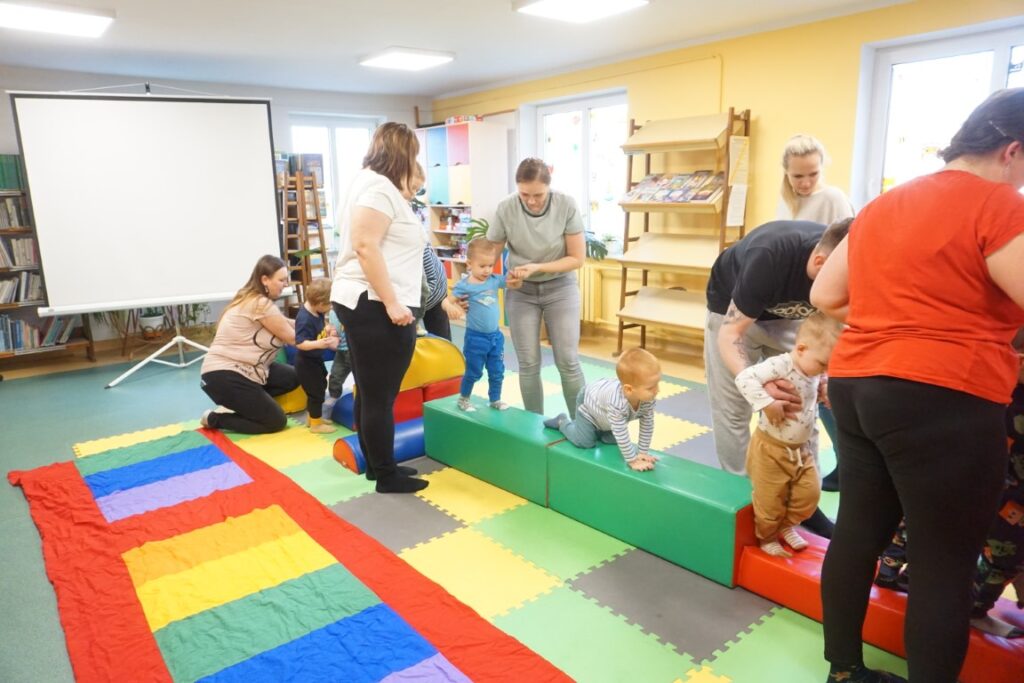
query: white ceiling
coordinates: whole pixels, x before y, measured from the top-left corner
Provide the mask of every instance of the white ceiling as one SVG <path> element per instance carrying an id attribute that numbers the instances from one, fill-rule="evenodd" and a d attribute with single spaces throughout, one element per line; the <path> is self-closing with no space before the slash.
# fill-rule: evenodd
<path id="1" fill-rule="evenodd" d="M 114 9 L 118 18 L 100 39 L 72 38 L 0 29 L 0 64 L 152 78 L 250 84 L 346 92 L 435 96 L 565 71 L 727 36 L 786 26 L 907 1 L 901 0 L 652 0 L 648 7 L 586 25 L 572 25 L 519 14 L 511 10 L 511 0 L 51 0 L 62 4 Z M 358 66 L 358 58 L 393 45 L 455 52 L 457 58 L 450 64 L 419 73 L 390 72 Z"/>

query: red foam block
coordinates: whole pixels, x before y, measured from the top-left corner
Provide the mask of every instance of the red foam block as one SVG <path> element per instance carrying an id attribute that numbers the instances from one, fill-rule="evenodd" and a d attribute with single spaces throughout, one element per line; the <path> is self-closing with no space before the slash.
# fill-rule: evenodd
<path id="1" fill-rule="evenodd" d="M 423 401 L 424 403 L 435 399 L 454 395 L 459 392 L 462 378 L 460 376 L 434 382 L 423 386 Z"/>
<path id="2" fill-rule="evenodd" d="M 424 404 L 423 390 L 420 386 L 400 392 L 397 396 L 394 405 L 394 420 L 396 424 L 409 420 L 423 417 L 423 402 Z"/>
<path id="3" fill-rule="evenodd" d="M 791 558 L 770 557 L 756 546 L 745 547 L 740 558 L 737 584 L 744 588 L 820 622 L 822 618 L 820 583 L 822 562 L 828 546 L 827 541 L 812 534 L 803 533 L 811 546 Z M 1024 680 L 1024 639 L 1006 640 L 972 629 L 968 651 L 960 676 L 961 683 L 1019 683 Z M 906 652 L 903 639 L 906 598 L 903 594 L 873 586 L 863 630 L 864 641 L 904 657 Z M 1024 627 L 1024 620 L 1011 602 L 1001 599 L 994 610 L 995 615 Z"/>

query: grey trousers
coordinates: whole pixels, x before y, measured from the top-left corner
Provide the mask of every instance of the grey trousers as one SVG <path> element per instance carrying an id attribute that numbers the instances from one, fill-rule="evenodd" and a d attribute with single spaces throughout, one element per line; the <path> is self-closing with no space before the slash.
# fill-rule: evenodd
<path id="1" fill-rule="evenodd" d="M 725 364 L 718 350 L 717 337 L 724 316 L 709 311 L 706 320 L 704 339 L 704 357 L 708 391 L 711 406 L 713 433 L 717 456 L 722 467 L 726 471 L 737 474 L 746 474 L 745 463 L 750 437 L 751 406 L 735 386 L 735 377 Z M 756 322 L 749 327 L 743 337 L 747 355 L 752 364 L 769 357 L 790 351 L 794 347 L 796 330 L 802 321 L 798 320 L 771 320 Z M 808 445 L 816 460 L 817 450 L 816 432 Z"/>
<path id="2" fill-rule="evenodd" d="M 530 412 L 544 414 L 544 395 L 540 374 L 542 358 L 540 340 L 540 328 L 542 318 L 546 327 L 557 368 L 560 376 L 564 398 L 570 417 L 575 417 L 576 398 L 585 381 L 578 357 L 580 334 L 580 301 L 577 281 L 573 273 L 544 282 L 524 282 L 521 288 L 506 290 L 506 308 L 509 320 L 510 334 L 518 362 L 520 387 L 524 408 Z"/>

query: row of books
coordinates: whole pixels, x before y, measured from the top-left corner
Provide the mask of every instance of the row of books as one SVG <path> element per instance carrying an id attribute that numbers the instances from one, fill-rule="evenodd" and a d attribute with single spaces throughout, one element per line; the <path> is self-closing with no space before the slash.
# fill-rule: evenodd
<path id="1" fill-rule="evenodd" d="M 30 237 L 13 238 L 7 239 L 0 237 L 0 268 L 8 268 L 14 266 L 29 266 L 38 264 L 38 255 L 34 238 Z"/>
<path id="2" fill-rule="evenodd" d="M 37 272 L 23 271 L 16 277 L 0 280 L 0 304 L 42 300 L 43 296 L 42 278 Z"/>
<path id="3" fill-rule="evenodd" d="M 314 153 L 298 154 L 293 154 L 282 152 L 276 152 L 274 156 L 276 185 L 278 189 L 283 189 L 287 184 L 289 176 L 301 171 L 305 175 L 314 175 L 317 187 L 323 187 L 324 175 L 323 155 Z"/>
<path id="4" fill-rule="evenodd" d="M 19 190 L 24 189 L 25 185 L 19 155 L 2 154 L 0 157 L 0 190 L 7 189 L 12 189 Z"/>
<path id="5" fill-rule="evenodd" d="M 711 203 L 717 201 L 724 190 L 724 173 L 714 173 L 709 170 L 700 170 L 692 173 L 670 174 L 652 174 L 645 177 L 623 197 L 622 203 Z"/>
<path id="6" fill-rule="evenodd" d="M 38 326 L 32 325 L 24 320 L 5 315 L 0 315 L 0 352 L 12 352 L 25 351 L 45 347 L 66 344 L 75 329 L 81 325 L 81 316 L 59 316 L 52 318 Z"/>
<path id="7" fill-rule="evenodd" d="M 22 197 L 0 197 L 0 228 L 25 227 L 29 226 L 28 213 Z"/>

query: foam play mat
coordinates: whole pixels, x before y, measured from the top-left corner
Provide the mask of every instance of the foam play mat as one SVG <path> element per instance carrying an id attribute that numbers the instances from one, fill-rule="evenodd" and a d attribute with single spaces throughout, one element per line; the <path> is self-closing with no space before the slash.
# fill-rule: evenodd
<path id="1" fill-rule="evenodd" d="M 167 428 L 79 445 L 77 460 L 9 474 L 9 482 L 22 488 L 42 539 L 46 568 L 54 589 L 76 680 L 217 681 L 484 681 L 515 680 L 566 681 L 571 679 L 545 659 L 492 624 L 353 525 L 340 518 L 290 478 L 216 431 Z M 291 466 L 308 465 L 300 449 Z"/>

